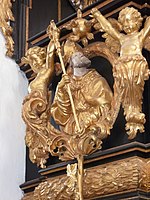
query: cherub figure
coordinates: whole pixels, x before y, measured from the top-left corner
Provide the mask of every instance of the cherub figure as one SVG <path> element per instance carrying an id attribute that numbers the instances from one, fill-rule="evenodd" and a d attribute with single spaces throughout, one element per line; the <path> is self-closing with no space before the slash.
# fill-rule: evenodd
<path id="1" fill-rule="evenodd" d="M 25 57 L 22 58 L 22 63 L 29 64 L 36 75 L 35 79 L 29 84 L 29 93 L 24 100 L 23 105 L 22 112 L 22 116 L 27 126 L 26 131 L 26 135 L 25 139 L 26 143 L 29 148 L 29 156 L 32 162 L 43 168 L 45 167 L 46 160 L 49 158 L 49 146 L 50 140 L 49 133 L 58 133 L 58 131 L 51 125 L 49 121 L 50 115 L 50 109 L 51 93 L 49 90 L 49 85 L 52 80 L 53 76 L 56 71 L 54 63 L 54 58 L 56 49 L 54 42 L 53 36 L 47 48 L 35 46 L 27 50 Z M 59 33 L 54 33 L 59 36 Z"/>
<path id="2" fill-rule="evenodd" d="M 94 37 L 92 33 L 91 34 L 92 21 L 89 21 L 83 18 L 82 17 L 82 13 L 80 9 L 78 9 L 77 14 L 77 19 L 73 19 L 69 24 L 64 26 L 64 28 L 69 29 L 67 30 L 72 30 L 73 34 L 69 36 L 68 40 L 75 42 L 79 41 L 81 39 L 82 44 L 85 46 L 89 45 L 88 44 L 88 40 L 90 40 L 94 39 Z"/>
<path id="3" fill-rule="evenodd" d="M 108 34 L 108 37 L 110 37 L 117 41 L 120 46 L 120 52 L 119 50 L 120 55 L 113 70 L 113 75 L 115 79 L 115 83 L 117 84 L 119 89 L 123 91 L 122 101 L 122 105 L 124 109 L 124 112 L 127 123 L 126 124 L 126 130 L 128 130 L 129 138 L 131 139 L 135 137 L 137 133 L 137 131 L 144 132 L 145 115 L 142 112 L 142 94 L 144 87 L 144 81 L 149 79 L 150 71 L 148 68 L 148 64 L 146 60 L 142 54 L 142 50 L 145 41 L 148 37 L 150 32 L 150 17 L 147 18 L 143 29 L 139 32 L 140 26 L 141 28 L 143 18 L 142 18 L 140 13 L 135 9 L 131 7 L 127 7 L 121 11 L 120 10 L 118 21 L 117 20 L 118 25 L 122 26 L 122 29 L 126 34 L 120 32 L 113 27 L 112 23 L 103 16 L 96 8 L 92 9 L 92 14 L 94 18 L 96 18 L 102 30 Z"/>
<path id="4" fill-rule="evenodd" d="M 49 158 L 49 154 L 47 142 L 48 137 L 47 136 L 48 132 L 47 128 L 49 124 L 50 110 L 50 104 L 49 102 L 51 97 L 50 93 L 48 89 L 49 84 L 52 79 L 54 72 L 54 68 L 53 61 L 54 57 L 55 47 L 52 41 L 49 46 L 49 52 L 44 48 L 36 46 L 29 49 L 26 53 L 25 57 L 22 58 L 22 63 L 29 64 L 37 76 L 29 85 L 28 89 L 29 93 L 25 99 L 23 103 L 22 114 L 24 120 L 27 125 L 26 132 L 26 136 L 25 138 L 26 144 L 29 148 L 29 154 L 30 160 L 43 168 L 45 167 L 46 160 Z M 48 55 L 48 61 L 46 65 L 46 56 Z"/>

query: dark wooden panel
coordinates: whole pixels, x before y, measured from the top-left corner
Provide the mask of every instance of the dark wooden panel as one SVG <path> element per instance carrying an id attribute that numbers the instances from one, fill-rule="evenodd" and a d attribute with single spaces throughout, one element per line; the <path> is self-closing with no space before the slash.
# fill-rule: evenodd
<path id="1" fill-rule="evenodd" d="M 45 0 L 41 1 L 42 0 L 32 0 L 32 8 L 30 9 L 29 16 L 29 37 L 31 37 L 37 34 L 46 29 L 49 24 L 50 20 L 54 19 L 56 23 L 58 20 L 58 5 L 57 0 L 48 0 L 50 1 Z"/>
<path id="2" fill-rule="evenodd" d="M 66 18 L 74 13 L 75 13 L 75 11 L 71 5 L 70 5 L 69 1 L 65 0 L 61 0 L 61 6 L 62 4 L 61 9 L 61 14 L 62 12 L 61 17 L 62 20 Z"/>

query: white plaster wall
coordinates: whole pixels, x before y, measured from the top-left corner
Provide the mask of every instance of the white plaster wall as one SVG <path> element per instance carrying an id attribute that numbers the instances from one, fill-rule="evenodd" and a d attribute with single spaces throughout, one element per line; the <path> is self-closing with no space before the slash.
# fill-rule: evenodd
<path id="1" fill-rule="evenodd" d="M 25 179 L 25 146 L 24 142 L 25 130 L 25 125 L 21 117 L 21 110 L 22 102 L 24 97 L 27 93 L 27 81 L 25 77 L 19 69 L 19 68 L 14 61 L 10 59 L 5 56 L 6 49 L 5 48 L 5 41 L 0 31 L 0 200 L 20 200 L 22 196 L 22 192 L 18 186 L 23 183 Z"/>

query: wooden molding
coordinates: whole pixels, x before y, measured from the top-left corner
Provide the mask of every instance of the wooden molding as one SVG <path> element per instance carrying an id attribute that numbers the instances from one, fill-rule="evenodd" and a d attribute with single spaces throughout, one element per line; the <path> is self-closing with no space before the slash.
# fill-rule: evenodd
<path id="1" fill-rule="evenodd" d="M 138 190 L 148 193 L 150 192 L 150 159 L 146 159 L 137 157 L 131 157 L 133 158 L 124 159 L 119 161 L 115 161 L 110 163 L 101 165 L 86 169 L 85 172 L 83 188 L 84 194 L 84 199 L 89 199 L 107 196 L 108 195 L 115 195 Z M 63 199 L 69 200 L 74 199 L 74 195 L 72 191 L 67 187 L 68 178 L 65 174 L 61 176 L 58 176 L 53 178 L 49 178 L 45 181 L 39 184 L 32 193 L 26 194 L 22 200 L 37 199 L 35 200 L 50 199 L 52 200 L 57 198 L 58 200 Z"/>

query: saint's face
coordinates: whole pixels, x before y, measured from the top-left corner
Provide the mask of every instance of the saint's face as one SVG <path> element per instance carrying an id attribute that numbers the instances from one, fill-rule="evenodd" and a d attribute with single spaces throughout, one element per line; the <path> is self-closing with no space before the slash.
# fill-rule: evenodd
<path id="1" fill-rule="evenodd" d="M 73 68 L 87 68 L 91 65 L 91 61 L 85 56 L 84 55 L 82 52 L 76 52 L 72 55 L 71 60 L 71 64 Z"/>

